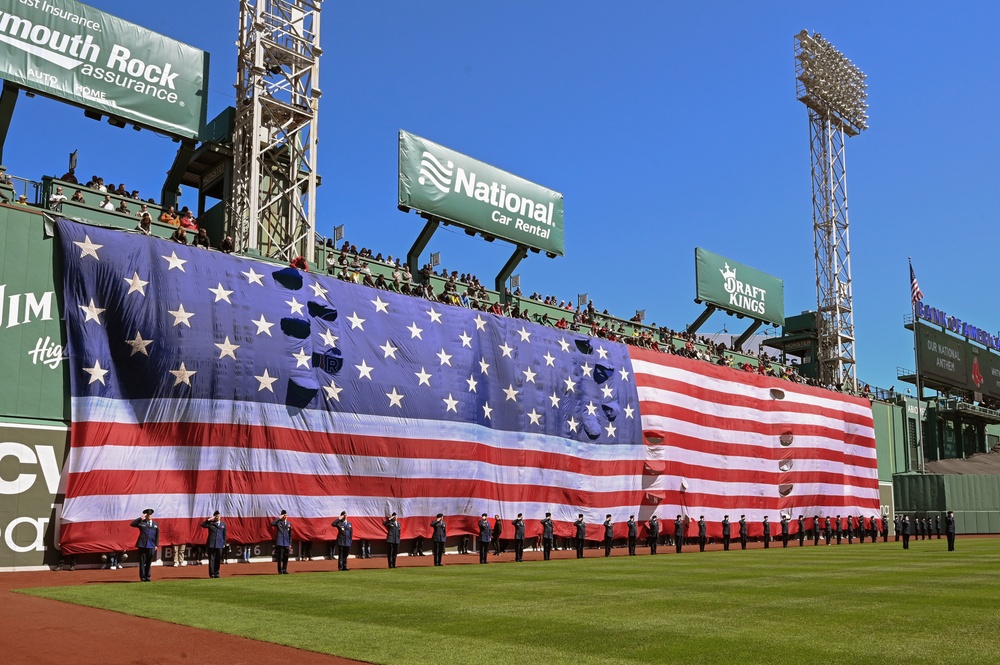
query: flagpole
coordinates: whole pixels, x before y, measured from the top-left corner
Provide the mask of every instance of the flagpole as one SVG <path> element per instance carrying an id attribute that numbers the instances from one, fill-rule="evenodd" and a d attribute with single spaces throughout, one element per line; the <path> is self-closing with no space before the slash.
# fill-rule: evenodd
<path id="1" fill-rule="evenodd" d="M 915 378 L 917 402 L 917 424 L 916 428 L 919 472 L 926 473 L 925 467 L 923 446 L 922 399 L 922 386 L 920 377 L 919 338 L 917 329 L 918 321 L 916 306 L 918 301 L 913 295 L 912 287 L 915 280 L 910 257 L 908 257 L 910 272 L 912 324 L 913 325 L 915 366 Z"/>

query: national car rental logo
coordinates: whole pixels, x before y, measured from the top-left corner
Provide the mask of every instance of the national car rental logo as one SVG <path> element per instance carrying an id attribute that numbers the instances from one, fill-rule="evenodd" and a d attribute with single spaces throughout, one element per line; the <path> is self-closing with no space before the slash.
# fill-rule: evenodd
<path id="1" fill-rule="evenodd" d="M 430 184 L 444 194 L 450 193 L 454 171 L 454 163 L 449 160 L 446 165 L 441 162 L 430 152 L 424 150 L 421 159 L 418 182 L 422 185 Z"/>

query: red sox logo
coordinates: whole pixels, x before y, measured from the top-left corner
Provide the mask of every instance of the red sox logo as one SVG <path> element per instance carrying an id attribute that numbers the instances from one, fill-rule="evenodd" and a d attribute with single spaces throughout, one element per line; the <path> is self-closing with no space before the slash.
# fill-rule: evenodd
<path id="1" fill-rule="evenodd" d="M 972 374 L 972 379 L 977 389 L 984 383 L 984 377 L 981 375 L 979 367 L 978 357 L 973 357 Z"/>

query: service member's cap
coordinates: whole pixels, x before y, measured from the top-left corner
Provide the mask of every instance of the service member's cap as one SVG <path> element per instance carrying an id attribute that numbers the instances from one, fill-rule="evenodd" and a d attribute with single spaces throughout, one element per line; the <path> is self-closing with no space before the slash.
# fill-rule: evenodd
<path id="1" fill-rule="evenodd" d="M 630 515 L 630 519 L 634 519 L 635 516 L 634 515 Z"/>
<path id="2" fill-rule="evenodd" d="M 220 511 L 216 510 L 215 512 L 214 510 L 213 516 L 218 516 L 220 515 Z"/>
<path id="3" fill-rule="evenodd" d="M 340 514 L 341 517 L 346 516 L 346 511 L 342 511 Z M 395 514 L 394 512 L 393 514 Z"/>
<path id="4" fill-rule="evenodd" d="M 519 518 L 520 518 L 524 515 L 522 513 L 518 513 L 517 516 Z"/>
<path id="5" fill-rule="evenodd" d="M 150 515 L 154 514 L 154 510 L 152 509 L 145 509 L 143 512 L 144 515 Z"/>
<path id="6" fill-rule="evenodd" d="M 391 515 L 391 517 L 396 517 L 397 515 L 397 513 L 396 512 L 392 512 Z"/>
<path id="7" fill-rule="evenodd" d="M 482 512 L 482 517 L 485 518 L 489 517 L 488 516 L 488 514 L 484 512 L 483 514 Z"/>
<path id="8" fill-rule="evenodd" d="M 546 512 L 545 515 L 547 517 L 551 516 L 551 512 Z"/>
<path id="9" fill-rule="evenodd" d="M 287 511 L 285 510 L 281 510 L 280 513 L 281 516 L 287 515 Z"/>
<path id="10" fill-rule="evenodd" d="M 443 516 L 443 514 L 441 513 L 439 513 L 435 516 L 438 518 L 442 518 Z"/>
<path id="11" fill-rule="evenodd" d="M 578 515 L 579 518 L 583 518 L 584 515 L 581 513 L 579 514 Z"/>

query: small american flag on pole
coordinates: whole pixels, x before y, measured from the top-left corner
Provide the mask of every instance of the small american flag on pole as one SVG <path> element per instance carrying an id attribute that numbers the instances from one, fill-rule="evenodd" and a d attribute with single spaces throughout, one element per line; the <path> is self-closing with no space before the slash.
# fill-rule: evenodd
<path id="1" fill-rule="evenodd" d="M 915 304 L 923 299 L 924 295 L 920 288 L 912 266 L 912 261 L 909 264 L 911 295 L 911 304 L 915 305 Z"/>

